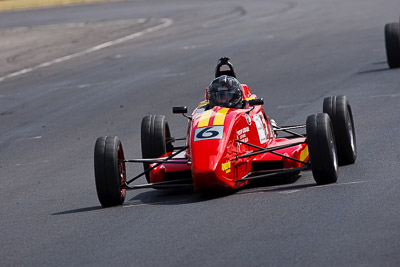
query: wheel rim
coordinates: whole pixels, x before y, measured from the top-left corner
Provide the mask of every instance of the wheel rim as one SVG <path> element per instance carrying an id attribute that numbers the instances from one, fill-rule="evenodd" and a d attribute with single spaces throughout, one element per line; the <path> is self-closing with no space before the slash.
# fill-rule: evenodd
<path id="1" fill-rule="evenodd" d="M 125 195 L 125 193 L 126 189 L 123 188 L 125 184 L 126 180 L 126 168 L 124 160 L 124 156 L 123 151 L 121 146 L 118 146 L 118 160 L 119 164 L 118 164 L 120 180 L 121 184 L 121 194 L 124 195 Z"/>
<path id="2" fill-rule="evenodd" d="M 333 158 L 335 171 L 337 171 L 338 167 L 338 162 L 337 157 L 336 150 L 334 145 L 332 145 L 332 156 Z"/>
<path id="3" fill-rule="evenodd" d="M 173 141 L 171 137 L 170 131 L 167 123 L 166 125 L 164 134 L 165 142 L 165 146 L 166 152 L 172 152 L 173 150 L 173 144 L 172 146 Z"/>
<path id="4" fill-rule="evenodd" d="M 353 153 L 355 150 L 355 141 L 354 130 L 354 126 L 353 122 L 352 117 L 348 111 L 347 114 L 347 124 L 348 132 L 350 136 L 350 143 Z"/>
<path id="5" fill-rule="evenodd" d="M 334 140 L 334 135 L 333 137 L 332 129 L 330 130 L 331 140 L 330 139 L 331 147 L 331 152 L 334 166 L 335 172 L 337 172 L 338 166 L 338 160 L 336 148 Z"/>
<path id="6" fill-rule="evenodd" d="M 168 131 L 165 127 L 164 136 L 166 145 L 171 142 L 170 137 L 168 133 Z"/>

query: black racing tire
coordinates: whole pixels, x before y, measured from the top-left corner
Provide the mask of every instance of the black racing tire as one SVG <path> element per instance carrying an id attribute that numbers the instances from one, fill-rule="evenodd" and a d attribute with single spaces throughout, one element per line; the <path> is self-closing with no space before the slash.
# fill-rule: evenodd
<path id="1" fill-rule="evenodd" d="M 399 68 L 400 66 L 400 32 L 399 23 L 390 23 L 385 25 L 385 41 L 386 49 L 387 61 L 390 68 Z"/>
<path id="2" fill-rule="evenodd" d="M 325 98 L 323 102 L 323 112 L 328 114 L 331 120 L 333 125 L 336 143 L 338 157 L 339 161 L 339 165 L 345 165 L 352 164 L 356 161 L 357 155 L 356 139 L 354 122 L 353 118 L 352 111 L 349 101 L 347 97 L 342 95 Z"/>
<path id="3" fill-rule="evenodd" d="M 317 114 L 308 116 L 306 121 L 307 143 L 308 146 L 312 172 L 316 183 L 320 185 L 325 184 L 335 183 L 338 177 L 337 173 L 338 163 L 333 127 L 330 119 L 328 115 L 324 113 L 319 113 Z"/>
<path id="4" fill-rule="evenodd" d="M 98 198 L 103 207 L 108 207 L 122 205 L 125 200 L 126 194 L 126 190 L 121 187 L 126 180 L 126 169 L 124 159 L 124 154 L 121 142 L 117 137 L 109 137 L 99 137 L 95 143 L 94 156 L 94 162 L 95 180 Z"/>
<path id="5" fill-rule="evenodd" d="M 171 136 L 169 126 L 165 116 L 161 115 L 150 115 L 142 118 L 141 131 L 141 140 L 142 156 L 144 159 L 149 158 L 157 158 L 166 153 L 167 152 L 172 152 L 174 148 L 171 140 Z M 150 183 L 150 177 L 148 171 L 145 175 L 148 183 Z M 149 169 L 149 163 L 143 163 L 144 169 L 145 170 Z"/>

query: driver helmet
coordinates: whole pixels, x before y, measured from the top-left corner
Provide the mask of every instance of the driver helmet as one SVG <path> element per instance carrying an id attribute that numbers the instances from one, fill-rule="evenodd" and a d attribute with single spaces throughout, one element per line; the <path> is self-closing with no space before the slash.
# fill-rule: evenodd
<path id="1" fill-rule="evenodd" d="M 208 89 L 209 104 L 212 106 L 218 106 L 232 108 L 239 108 L 242 101 L 242 91 L 240 86 L 240 82 L 235 78 L 227 75 L 223 75 L 214 79 L 209 86 Z"/>

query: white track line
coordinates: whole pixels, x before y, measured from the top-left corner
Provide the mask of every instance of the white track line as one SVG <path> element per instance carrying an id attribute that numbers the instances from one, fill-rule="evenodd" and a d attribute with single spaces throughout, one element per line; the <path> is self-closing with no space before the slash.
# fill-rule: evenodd
<path id="1" fill-rule="evenodd" d="M 168 27 L 173 24 L 173 20 L 165 18 L 160 19 L 161 24 L 153 27 L 148 28 L 142 31 L 134 33 L 118 39 L 111 41 L 106 42 L 102 44 L 92 47 L 77 53 L 62 57 L 46 62 L 39 64 L 39 65 L 28 68 L 0 77 L 0 83 L 7 79 L 19 76 L 36 70 L 42 68 L 46 67 L 72 59 L 106 48 L 134 39 L 148 33 L 154 32 Z"/>
<path id="2" fill-rule="evenodd" d="M 393 97 L 391 98 L 399 97 L 400 95 L 400 94 L 387 94 L 385 95 L 380 95 L 370 96 L 370 98 L 374 98 L 385 97 Z"/>
<path id="3" fill-rule="evenodd" d="M 29 26 L 24 26 L 8 28 L 3 29 L 2 31 L 8 32 L 21 31 L 26 31 L 34 29 L 56 30 L 65 29 L 70 29 L 81 28 L 89 26 L 94 27 L 102 27 L 106 24 L 109 26 L 116 25 L 120 25 L 132 22 L 135 22 L 141 24 L 145 23 L 148 19 L 142 18 L 138 19 L 116 20 L 112 21 L 88 22 L 73 23 L 59 24 L 41 25 Z"/>
<path id="4" fill-rule="evenodd" d="M 51 161 L 47 160 L 40 160 L 42 161 L 32 162 L 22 163 L 18 163 L 14 166 L 34 165 L 48 163 Z"/>
<path id="5" fill-rule="evenodd" d="M 276 108 L 280 109 L 289 108 L 296 107 L 305 106 L 311 104 L 309 103 L 301 103 L 301 104 L 285 105 L 281 105 Z"/>

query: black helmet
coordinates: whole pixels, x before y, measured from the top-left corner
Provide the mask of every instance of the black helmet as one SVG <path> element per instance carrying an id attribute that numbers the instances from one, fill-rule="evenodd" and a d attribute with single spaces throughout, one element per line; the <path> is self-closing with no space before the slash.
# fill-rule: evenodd
<path id="1" fill-rule="evenodd" d="M 211 106 L 217 106 L 233 108 L 238 108 L 242 100 L 242 92 L 239 81 L 235 78 L 227 75 L 223 75 L 214 79 L 211 83 L 208 88 L 208 92 L 209 102 Z"/>

